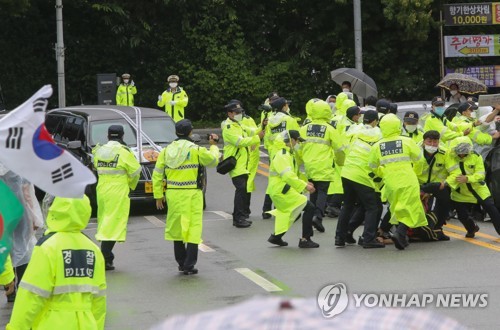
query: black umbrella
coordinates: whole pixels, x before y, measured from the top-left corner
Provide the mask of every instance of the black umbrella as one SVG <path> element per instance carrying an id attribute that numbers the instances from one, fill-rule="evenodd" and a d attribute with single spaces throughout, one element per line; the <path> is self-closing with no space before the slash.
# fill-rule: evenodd
<path id="1" fill-rule="evenodd" d="M 378 94 L 377 87 L 374 80 L 363 72 L 358 70 L 354 68 L 339 68 L 331 72 L 331 79 L 341 86 L 343 81 L 349 81 L 351 84 L 352 92 L 364 98 L 369 96 L 373 96 L 377 97 Z"/>

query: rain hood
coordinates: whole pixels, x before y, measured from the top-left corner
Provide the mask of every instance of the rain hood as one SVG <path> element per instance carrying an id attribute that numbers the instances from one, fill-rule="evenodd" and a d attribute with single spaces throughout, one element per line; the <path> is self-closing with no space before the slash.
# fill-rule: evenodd
<path id="1" fill-rule="evenodd" d="M 316 101 L 318 102 L 313 103 L 312 107 L 312 111 L 310 115 L 312 120 L 321 120 L 326 121 L 328 122 L 331 118 L 332 114 L 331 113 L 331 109 L 328 103 L 324 101 L 320 100 Z"/>
<path id="2" fill-rule="evenodd" d="M 388 114 L 383 116 L 380 122 L 380 128 L 382 132 L 383 137 L 386 138 L 393 136 L 397 136 L 400 135 L 401 129 L 401 122 L 398 117 L 394 114 Z"/>
<path id="3" fill-rule="evenodd" d="M 346 93 L 342 92 L 338 94 L 336 99 L 336 103 L 335 108 L 336 106 L 337 111 L 341 111 L 342 106 L 344 102 L 344 101 L 348 99 L 348 95 Z M 341 114 L 345 115 L 345 112 Z"/>
<path id="4" fill-rule="evenodd" d="M 91 210 L 90 202 L 87 196 L 85 194 L 84 197 L 80 199 L 56 197 L 49 209 L 46 221 L 48 229 L 47 232 L 78 232 L 84 229 L 88 224 L 91 214 Z"/>
<path id="5" fill-rule="evenodd" d="M 180 166 L 185 160 L 189 158 L 190 154 L 190 150 L 194 144 L 191 141 L 183 139 L 173 141 L 170 145 L 166 147 L 165 158 L 165 164 L 170 168 L 176 168 Z"/>

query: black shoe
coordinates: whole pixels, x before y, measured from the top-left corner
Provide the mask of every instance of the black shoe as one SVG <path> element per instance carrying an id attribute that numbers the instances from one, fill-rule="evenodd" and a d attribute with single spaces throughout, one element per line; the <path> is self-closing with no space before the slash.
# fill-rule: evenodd
<path id="1" fill-rule="evenodd" d="M 356 244 L 356 240 L 354 239 L 353 234 L 348 232 L 345 238 L 345 243 L 350 244 Z"/>
<path id="2" fill-rule="evenodd" d="M 436 230 L 436 236 L 439 242 L 440 241 L 449 241 L 450 239 L 450 237 L 445 234 L 444 233 L 442 230 L 438 230 L 437 232 Z"/>
<path id="3" fill-rule="evenodd" d="M 345 240 L 344 240 L 340 238 L 335 238 L 335 246 L 338 247 L 345 247 L 346 245 L 346 244 Z"/>
<path id="4" fill-rule="evenodd" d="M 362 236 L 359 236 L 357 243 L 358 245 L 362 246 L 364 245 L 364 241 Z"/>
<path id="5" fill-rule="evenodd" d="M 247 222 L 249 221 L 242 219 L 244 220 L 234 221 L 233 222 L 233 226 L 237 227 L 238 228 L 247 228 L 251 226 L 251 222 Z"/>
<path id="6" fill-rule="evenodd" d="M 322 219 L 321 219 L 316 216 L 314 216 L 312 222 L 313 227 L 317 229 L 320 232 L 325 232 L 325 229 L 322 223 Z"/>
<path id="7" fill-rule="evenodd" d="M 376 240 L 375 240 L 368 242 L 364 242 L 363 244 L 363 248 L 367 249 L 372 248 L 384 248 L 385 246 L 385 244 Z"/>
<path id="8" fill-rule="evenodd" d="M 178 267 L 178 271 L 180 272 L 184 272 L 184 266 L 179 265 Z"/>
<path id="9" fill-rule="evenodd" d="M 327 207 L 325 211 L 327 217 L 331 218 L 335 218 L 339 216 L 340 214 L 340 209 L 336 207 Z"/>
<path id="10" fill-rule="evenodd" d="M 282 237 L 277 236 L 273 234 L 270 234 L 272 235 L 268 238 L 268 242 L 272 244 L 274 244 L 280 246 L 288 246 L 288 244 L 287 242 L 282 240 Z"/>
<path id="11" fill-rule="evenodd" d="M 15 291 L 9 295 L 7 295 L 7 302 L 15 302 L 16 295 L 16 291 Z"/>
<path id="12" fill-rule="evenodd" d="M 392 236 L 391 238 L 394 243 L 396 248 L 400 250 L 404 250 L 409 244 L 406 235 L 403 237 L 397 232 L 395 232 Z"/>
<path id="13" fill-rule="evenodd" d="M 245 216 L 244 220 L 250 223 L 251 225 L 252 221 L 253 220 L 250 220 L 249 216 Z"/>
<path id="14" fill-rule="evenodd" d="M 268 213 L 264 212 L 262 214 L 262 218 L 264 219 L 268 219 L 272 218 L 272 215 Z"/>
<path id="15" fill-rule="evenodd" d="M 198 269 L 194 268 L 188 270 L 187 269 L 183 271 L 183 274 L 186 275 L 193 275 L 198 274 Z"/>
<path id="16" fill-rule="evenodd" d="M 300 239 L 299 242 L 298 247 L 301 248 L 317 248 L 320 246 L 318 245 L 320 244 L 316 243 L 310 239 Z"/>
<path id="17" fill-rule="evenodd" d="M 114 270 L 115 268 L 112 261 L 110 262 L 105 262 L 105 270 Z"/>
<path id="18" fill-rule="evenodd" d="M 479 231 L 480 227 L 476 224 L 474 230 L 472 231 L 468 231 L 465 236 L 467 238 L 473 238 L 475 237 L 475 233 Z"/>

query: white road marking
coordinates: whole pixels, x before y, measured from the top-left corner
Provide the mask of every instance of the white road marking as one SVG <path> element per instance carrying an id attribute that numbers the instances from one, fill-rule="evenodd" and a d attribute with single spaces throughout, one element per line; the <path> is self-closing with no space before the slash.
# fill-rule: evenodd
<path id="1" fill-rule="evenodd" d="M 155 216 L 144 216 L 144 218 L 154 225 L 158 227 L 163 227 L 165 226 L 165 222 L 162 221 Z"/>
<path id="2" fill-rule="evenodd" d="M 261 287 L 265 290 L 269 292 L 283 291 L 282 289 L 261 276 L 251 270 L 247 268 L 235 268 L 237 269 L 233 269 L 250 280 Z"/>
<path id="3" fill-rule="evenodd" d="M 199 246 L 199 250 L 203 252 L 215 252 L 215 250 L 208 246 L 202 243 L 200 243 Z"/>
<path id="4" fill-rule="evenodd" d="M 208 211 L 206 212 L 211 212 L 220 216 L 224 218 L 225 220 L 232 219 L 232 215 L 227 213 L 223 211 Z"/>

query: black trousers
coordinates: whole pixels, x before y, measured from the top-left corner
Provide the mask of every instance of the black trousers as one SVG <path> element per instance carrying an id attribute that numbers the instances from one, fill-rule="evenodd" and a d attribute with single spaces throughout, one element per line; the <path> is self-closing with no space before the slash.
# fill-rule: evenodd
<path id="1" fill-rule="evenodd" d="M 264 202 L 262 211 L 264 212 L 272 210 L 272 201 L 269 194 L 265 194 Z"/>
<path id="2" fill-rule="evenodd" d="M 380 201 L 379 196 L 374 189 L 345 178 L 342 178 L 342 182 L 344 190 L 344 204 L 343 204 L 337 225 L 336 236 L 341 239 L 345 239 L 348 229 L 350 218 L 355 208 L 357 200 L 359 202 L 359 206 L 364 212 L 364 221 L 365 223 L 363 235 L 363 242 L 370 242 L 376 239 L 377 229 L 379 221 L 377 217 L 379 213 L 379 207 Z"/>
<path id="3" fill-rule="evenodd" d="M 234 198 L 233 221 L 238 222 L 244 220 L 249 213 L 250 193 L 247 192 L 247 188 L 248 174 L 237 176 L 232 178 L 232 182 L 236 189 Z"/>
<path id="4" fill-rule="evenodd" d="M 112 251 L 112 250 L 116 243 L 116 241 L 102 241 L 101 244 L 101 251 L 104 257 L 106 263 L 112 263 L 114 259 L 114 255 Z"/>
<path id="5" fill-rule="evenodd" d="M 315 213 L 314 215 L 321 220 L 324 216 L 328 195 L 328 189 L 331 181 L 316 181 L 310 180 L 313 184 L 315 188 L 315 192 L 310 195 L 310 200 L 316 207 Z"/>
<path id="6" fill-rule="evenodd" d="M 24 274 L 27 268 L 28 264 L 29 263 L 27 263 L 16 267 L 14 267 L 14 269 L 16 280 L 16 288 L 20 286 L 19 285 L 21 282 Z"/>
<path id="7" fill-rule="evenodd" d="M 188 243 L 187 244 L 182 241 L 174 241 L 174 255 L 177 262 L 180 267 L 184 270 L 192 270 L 197 263 L 198 251 L 198 244 Z"/>
<path id="8" fill-rule="evenodd" d="M 429 208 L 431 208 L 434 200 L 435 202 L 434 208 L 432 210 L 437 217 L 438 221 L 434 229 L 442 229 L 442 227 L 445 223 L 450 211 L 451 207 L 451 200 L 450 196 L 451 192 L 450 188 L 447 185 L 444 189 L 440 190 L 439 187 L 440 184 L 425 184 L 421 186 L 421 190 L 426 193 L 432 194 L 432 198 L 429 202 Z"/>
<path id="9" fill-rule="evenodd" d="M 474 231 L 475 225 L 474 221 L 469 215 L 469 209 L 475 204 L 467 203 L 454 202 L 454 206 L 457 212 L 457 216 L 460 221 L 463 225 L 467 231 Z M 493 198 L 491 196 L 483 200 L 477 197 L 478 202 L 489 215 L 497 233 L 500 234 L 500 212 L 494 204 Z"/>
<path id="10" fill-rule="evenodd" d="M 331 207 L 336 207 L 340 209 L 341 208 L 344 197 L 344 195 L 342 194 L 331 194 L 333 195 L 328 195 L 327 201 L 327 205 Z"/>

